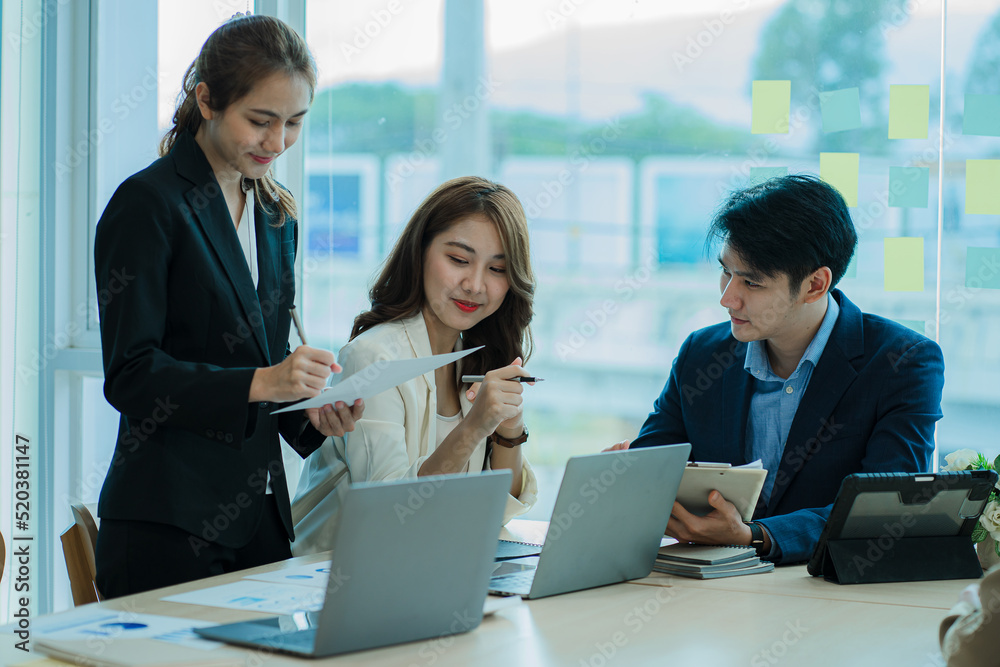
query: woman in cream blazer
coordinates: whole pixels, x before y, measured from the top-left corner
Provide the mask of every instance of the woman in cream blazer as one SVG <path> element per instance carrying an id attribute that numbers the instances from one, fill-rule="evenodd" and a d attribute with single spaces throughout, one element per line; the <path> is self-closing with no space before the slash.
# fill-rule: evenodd
<path id="1" fill-rule="evenodd" d="M 292 508 L 296 539 L 291 548 L 296 556 L 330 549 L 343 491 L 351 482 L 396 480 L 449 472 L 472 472 L 509 467 L 514 473 L 504 521 L 527 511 L 536 500 L 537 482 L 531 468 L 519 451 L 528 434 L 521 417 L 523 384 L 509 380 L 514 375 L 529 375 L 520 365 L 530 354 L 530 322 L 534 283 L 529 260 L 526 219 L 519 201 L 507 188 L 480 178 L 466 177 L 444 183 L 421 204 L 402 233 L 370 293 L 372 308 L 356 318 L 350 342 L 340 351 L 339 360 L 347 376 L 381 360 L 416 358 L 484 345 L 483 349 L 439 370 L 433 371 L 366 400 L 364 414 L 351 433 L 327 439 L 306 461 Z M 462 385 L 462 374 L 485 375 L 483 384 Z"/>
<path id="2" fill-rule="evenodd" d="M 414 478 L 431 451 L 430 443 L 437 439 L 437 405 L 434 373 L 428 373 L 367 400 L 363 418 L 357 422 L 355 431 L 344 436 L 328 438 L 318 450 L 306 460 L 292 508 L 296 539 L 292 546 L 294 556 L 330 549 L 334 523 L 339 512 L 341 490 L 351 482 Z M 345 377 L 379 360 L 425 357 L 432 353 L 422 314 L 418 313 L 410 318 L 377 326 L 354 339 L 341 350 L 339 357 Z M 522 471 L 522 490 L 518 497 L 508 496 L 504 522 L 527 511 L 536 501 L 537 481 L 526 459 Z M 486 457 L 487 443 L 484 439 L 474 450 L 468 464 L 468 471 L 490 470 Z M 467 415 L 473 404 L 461 393 L 461 409 L 463 416 Z"/>

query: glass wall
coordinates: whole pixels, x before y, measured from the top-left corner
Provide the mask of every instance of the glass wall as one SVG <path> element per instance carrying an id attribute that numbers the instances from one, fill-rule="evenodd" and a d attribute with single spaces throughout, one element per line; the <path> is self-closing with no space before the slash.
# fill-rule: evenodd
<path id="1" fill-rule="evenodd" d="M 996 437 L 995 425 L 1000 417 L 1000 350 L 997 345 L 1000 328 L 1000 212 L 998 158 L 1000 154 L 1000 17 L 1000 3 L 995 1 L 969 0 L 949 0 L 945 57 L 944 176 L 941 254 L 939 337 L 946 361 L 945 416 L 938 427 L 938 444 L 941 456 L 955 449 L 967 447 L 985 452 L 990 461 L 1000 453 L 1000 441 Z"/>
<path id="2" fill-rule="evenodd" d="M 847 197 L 860 237 L 858 256 L 840 286 L 857 305 L 940 339 L 947 362 L 940 454 L 968 446 L 1000 453 L 985 431 L 1000 412 L 996 351 L 988 346 L 994 310 L 990 279 L 967 285 L 968 261 L 983 262 L 997 242 L 996 214 L 968 209 L 966 160 L 990 158 L 997 140 L 963 132 L 963 95 L 995 95 L 999 2 L 949 2 L 946 62 L 945 164 L 941 166 L 942 4 L 912 0 L 719 0 L 691 5 L 680 3 L 480 1 L 468 3 L 307 1 L 307 38 L 319 61 L 321 84 L 306 133 L 305 296 L 309 325 L 334 350 L 345 343 L 374 273 L 416 204 L 441 181 L 470 167 L 515 189 L 528 213 L 538 288 L 534 329 L 536 349 L 528 368 L 548 381 L 528 390 L 525 415 L 533 430 L 528 454 L 552 484 L 536 513 L 546 516 L 564 460 L 635 435 L 665 380 L 680 343 L 694 329 L 723 320 L 714 265 L 704 254 L 704 231 L 713 209 L 728 190 L 785 171 L 818 173 Z"/>

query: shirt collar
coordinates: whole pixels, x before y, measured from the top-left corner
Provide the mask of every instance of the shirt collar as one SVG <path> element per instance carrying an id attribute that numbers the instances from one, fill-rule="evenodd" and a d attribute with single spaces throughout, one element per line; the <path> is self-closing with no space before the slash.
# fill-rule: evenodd
<path id="1" fill-rule="evenodd" d="M 815 367 L 821 357 L 839 315 L 840 307 L 836 300 L 828 293 L 827 311 L 819 329 L 807 347 L 795 370 L 790 377 L 794 377 L 806 362 L 811 363 Z M 749 341 L 744 366 L 746 371 L 756 379 L 770 381 L 784 381 L 772 372 L 763 341 Z"/>

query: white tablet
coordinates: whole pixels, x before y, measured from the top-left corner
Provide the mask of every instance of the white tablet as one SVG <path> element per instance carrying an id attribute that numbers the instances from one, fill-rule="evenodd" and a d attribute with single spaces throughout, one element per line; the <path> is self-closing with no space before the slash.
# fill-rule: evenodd
<path id="1" fill-rule="evenodd" d="M 700 516 L 706 515 L 713 510 L 707 499 L 712 490 L 718 490 L 725 498 L 736 506 L 744 521 L 750 521 L 767 475 L 767 470 L 761 468 L 727 467 L 694 467 L 689 465 L 685 470 L 679 486 L 676 499 L 687 511 Z"/>

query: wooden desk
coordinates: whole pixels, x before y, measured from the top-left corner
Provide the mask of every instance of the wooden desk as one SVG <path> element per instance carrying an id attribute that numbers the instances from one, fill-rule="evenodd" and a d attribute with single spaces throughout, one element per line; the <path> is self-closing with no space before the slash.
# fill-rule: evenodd
<path id="1" fill-rule="evenodd" d="M 800 597 L 934 608 L 948 610 L 956 603 L 958 593 L 973 580 L 949 580 L 912 583 L 899 583 L 856 585 L 837 585 L 807 574 L 806 565 L 778 566 L 773 573 L 708 580 L 691 579 L 654 572 L 647 578 L 630 582 L 643 585 L 692 587 L 703 589 Z M 536 543 L 543 543 L 548 522 L 514 520 L 500 533 L 503 539 Z"/>
<path id="2" fill-rule="evenodd" d="M 456 665 L 575 665 L 588 666 L 662 664 L 719 666 L 824 665 L 941 665 L 936 636 L 939 623 L 968 580 L 859 586 L 838 586 L 808 577 L 801 565 L 766 574 L 710 581 L 684 579 L 656 574 L 644 580 L 526 602 L 499 612 L 471 633 L 315 661 L 247 651 L 248 665 L 397 665 L 421 667 Z M 109 608 L 227 622 L 264 616 L 256 613 L 163 602 L 164 596 L 240 580 L 247 571 L 102 603 Z M 26 661 L 7 641 L 0 649 L 0 663 L 13 665 Z M 256 569 L 266 571 L 322 560 L 325 555 L 314 555 Z M 527 538 L 539 527 L 514 524 L 507 536 Z M 40 658 L 27 658 L 28 665 Z"/>
<path id="3" fill-rule="evenodd" d="M 959 592 L 975 580 L 950 580 L 919 582 L 854 585 L 837 585 L 807 574 L 805 565 L 777 566 L 774 572 L 761 575 L 752 575 L 711 580 L 700 580 L 680 577 L 654 572 L 649 577 L 629 583 L 644 585 L 693 588 L 748 594 L 764 594 L 779 596 L 917 607 L 948 611 L 957 601 Z"/>

